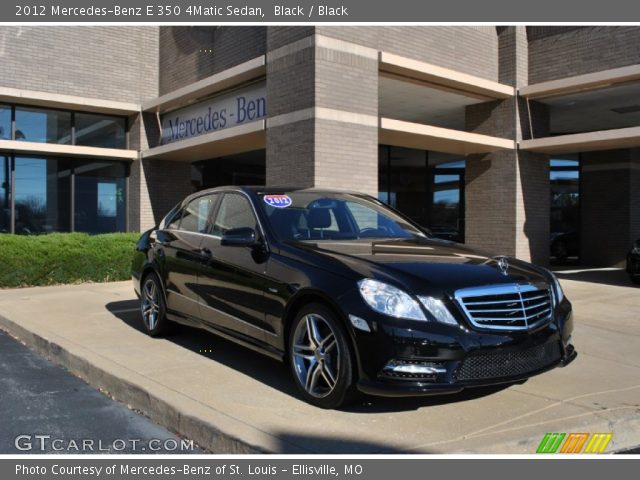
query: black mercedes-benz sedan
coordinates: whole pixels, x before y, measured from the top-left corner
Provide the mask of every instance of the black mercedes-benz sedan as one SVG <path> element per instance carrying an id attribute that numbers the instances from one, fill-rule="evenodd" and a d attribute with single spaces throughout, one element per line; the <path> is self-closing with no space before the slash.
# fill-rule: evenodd
<path id="1" fill-rule="evenodd" d="M 173 209 L 158 226 L 141 235 L 133 263 L 133 284 L 141 300 L 142 321 L 151 336 L 165 334 L 174 322 L 200 327 L 288 363 L 302 396 L 312 404 L 326 408 L 337 408 L 359 391 L 384 396 L 422 395 L 458 392 L 468 387 L 517 382 L 571 361 L 576 354 L 571 341 L 572 309 L 555 276 L 546 269 L 513 258 L 490 256 L 450 241 L 439 240 L 378 200 L 363 194 L 316 189 L 280 189 L 249 187 L 224 187 L 194 193 Z"/>

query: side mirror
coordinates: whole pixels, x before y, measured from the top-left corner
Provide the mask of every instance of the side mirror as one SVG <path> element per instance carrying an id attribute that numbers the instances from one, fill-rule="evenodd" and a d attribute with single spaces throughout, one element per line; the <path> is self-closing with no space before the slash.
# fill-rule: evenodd
<path id="1" fill-rule="evenodd" d="M 240 228 L 228 229 L 223 235 L 221 239 L 221 245 L 226 246 L 235 246 L 246 247 L 255 245 L 257 236 L 254 229 L 246 227 Z"/>

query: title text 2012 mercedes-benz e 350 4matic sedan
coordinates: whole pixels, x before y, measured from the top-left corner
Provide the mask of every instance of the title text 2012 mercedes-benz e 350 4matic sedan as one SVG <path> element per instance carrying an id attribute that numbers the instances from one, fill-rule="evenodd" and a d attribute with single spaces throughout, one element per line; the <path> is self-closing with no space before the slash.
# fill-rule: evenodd
<path id="1" fill-rule="evenodd" d="M 141 301 L 142 320 L 150 336 L 166 333 L 172 322 L 197 326 L 289 363 L 296 383 L 304 399 L 319 407 L 334 408 L 346 403 L 357 390 L 374 395 L 400 396 L 458 392 L 467 387 L 516 382 L 571 361 L 576 354 L 571 342 L 572 309 L 553 273 L 543 268 L 511 258 L 486 256 L 457 243 L 435 239 L 406 218 L 375 199 L 361 194 L 322 190 L 246 188 L 230 187 L 197 192 L 173 209 L 157 227 L 141 235 L 133 264 L 133 283 Z"/>

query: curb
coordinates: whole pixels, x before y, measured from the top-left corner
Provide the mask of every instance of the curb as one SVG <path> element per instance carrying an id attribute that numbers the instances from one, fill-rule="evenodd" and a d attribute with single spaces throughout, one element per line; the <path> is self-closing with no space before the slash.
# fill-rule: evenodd
<path id="1" fill-rule="evenodd" d="M 186 415 L 178 408 L 137 385 L 116 376 L 69 352 L 56 343 L 28 330 L 0 314 L 0 329 L 23 343 L 32 350 L 42 355 L 54 363 L 63 367 L 96 389 L 105 390 L 113 398 L 133 409 L 141 412 L 157 424 L 173 432 L 192 440 L 199 446 L 213 453 L 222 454 L 256 454 L 273 453 L 250 444 L 208 422 L 191 415 Z"/>

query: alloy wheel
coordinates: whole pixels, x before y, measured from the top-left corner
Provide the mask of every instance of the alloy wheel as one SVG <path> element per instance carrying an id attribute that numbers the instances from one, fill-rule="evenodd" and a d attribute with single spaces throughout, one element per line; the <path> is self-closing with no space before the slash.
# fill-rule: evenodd
<path id="1" fill-rule="evenodd" d="M 153 331 L 157 326 L 160 314 L 160 304 L 159 297 L 160 293 L 156 281 L 150 276 L 144 283 L 141 306 L 142 315 L 145 325 L 149 331 Z"/>
<path id="2" fill-rule="evenodd" d="M 334 331 L 330 324 L 321 316 L 316 314 L 307 314 L 298 324 L 294 333 L 292 352 L 295 372 L 299 382 L 308 394 L 317 398 L 323 398 L 329 395 L 335 389 L 338 379 L 340 364 L 340 348 Z"/>

